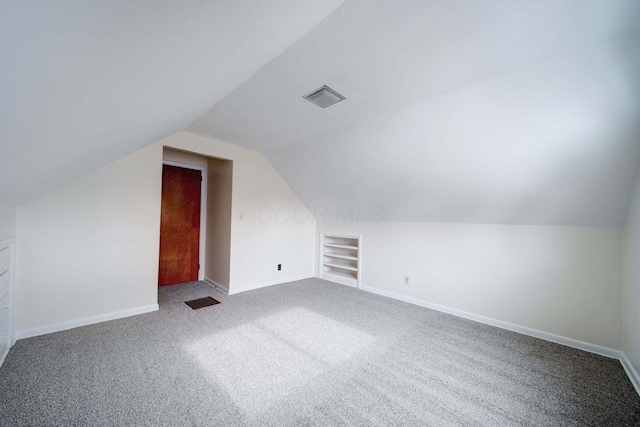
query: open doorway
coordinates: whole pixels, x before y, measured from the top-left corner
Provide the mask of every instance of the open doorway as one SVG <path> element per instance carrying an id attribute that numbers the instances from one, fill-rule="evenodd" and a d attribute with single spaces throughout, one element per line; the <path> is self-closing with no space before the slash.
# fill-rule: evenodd
<path id="1" fill-rule="evenodd" d="M 163 164 L 162 187 L 160 242 L 158 286 L 163 286 L 199 280 L 200 260 L 200 252 L 202 185 L 203 178 L 200 170 Z"/>
<path id="2" fill-rule="evenodd" d="M 198 154 L 165 147 L 163 153 L 163 182 L 159 266 L 159 286 L 199 280 L 205 281 L 228 292 L 230 276 L 232 168 L 233 162 L 225 159 L 211 158 Z M 179 223 L 172 225 L 172 221 Z"/>

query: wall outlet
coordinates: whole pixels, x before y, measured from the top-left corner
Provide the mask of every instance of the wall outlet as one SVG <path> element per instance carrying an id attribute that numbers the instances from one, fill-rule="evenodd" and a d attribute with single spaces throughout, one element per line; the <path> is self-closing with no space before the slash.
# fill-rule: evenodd
<path id="1" fill-rule="evenodd" d="M 410 283 L 409 278 L 408 276 L 404 276 L 404 285 L 409 286 Z"/>
<path id="2" fill-rule="evenodd" d="M 281 271 L 281 264 L 278 264 L 277 266 L 277 270 L 280 271 Z"/>

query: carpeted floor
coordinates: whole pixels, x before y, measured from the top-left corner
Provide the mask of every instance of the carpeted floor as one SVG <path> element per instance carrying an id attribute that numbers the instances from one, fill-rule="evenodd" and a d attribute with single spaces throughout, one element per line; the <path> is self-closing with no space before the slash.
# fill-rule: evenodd
<path id="1" fill-rule="evenodd" d="M 43 336 L 17 341 L 0 370 L 0 426 L 143 426 L 286 425 L 321 426 L 337 425 L 530 426 L 610 426 L 640 425 L 640 400 L 618 361 L 315 279 L 311 279 L 228 296 L 199 282 L 160 288 L 160 311 Z M 193 311 L 183 301 L 210 295 L 222 303 Z"/>

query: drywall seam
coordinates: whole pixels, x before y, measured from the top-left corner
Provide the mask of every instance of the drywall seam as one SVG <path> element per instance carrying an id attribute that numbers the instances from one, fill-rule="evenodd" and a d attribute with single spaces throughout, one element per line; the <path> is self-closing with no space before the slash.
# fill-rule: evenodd
<path id="1" fill-rule="evenodd" d="M 635 389 L 639 396 L 640 394 L 640 376 L 636 370 L 623 351 L 621 350 L 619 359 L 623 367 Z"/>
<path id="2" fill-rule="evenodd" d="M 28 338 L 66 330 L 74 328 L 103 322 L 155 311 L 159 310 L 158 304 L 154 304 L 146 306 L 95 316 L 88 317 L 65 322 L 28 329 L 16 331 L 15 334 L 16 340 Z"/>
<path id="3" fill-rule="evenodd" d="M 613 349 L 566 337 L 530 328 L 507 322 L 471 313 L 426 301 L 362 285 L 360 289 L 364 291 L 391 298 L 438 311 L 508 330 L 537 338 L 542 339 L 575 348 L 608 357 L 620 359 L 620 351 Z"/>
<path id="4" fill-rule="evenodd" d="M 260 283 L 243 287 L 238 289 L 234 289 L 229 295 L 237 294 L 239 293 L 271 286 L 276 285 L 302 280 L 317 277 L 312 273 L 307 274 L 294 277 L 290 277 L 284 280 L 280 281 L 281 280 Z"/>

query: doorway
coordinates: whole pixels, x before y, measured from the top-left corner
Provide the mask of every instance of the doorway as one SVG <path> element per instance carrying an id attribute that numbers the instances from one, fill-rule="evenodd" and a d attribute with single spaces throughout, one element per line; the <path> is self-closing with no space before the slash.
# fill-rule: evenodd
<path id="1" fill-rule="evenodd" d="M 166 232 L 162 229 L 160 238 L 161 242 L 159 285 L 182 283 L 186 280 L 199 280 L 207 283 L 228 293 L 230 280 L 231 248 L 231 224 L 232 202 L 233 160 L 228 159 L 214 158 L 199 153 L 181 150 L 171 147 L 163 147 L 163 165 L 192 170 L 197 176 L 198 172 L 202 174 L 200 207 L 200 225 L 198 256 L 195 252 L 196 245 L 191 241 L 190 259 L 181 259 L 174 256 L 168 256 L 163 263 Z M 194 275 L 166 280 L 162 272 L 163 264 L 167 269 L 175 266 L 179 269 L 186 264 L 194 265 L 199 254 L 199 268 L 197 279 L 193 279 Z M 193 206 L 192 211 L 193 217 L 197 216 L 197 207 Z M 165 213 L 165 208 L 161 206 L 161 218 Z M 190 235 L 197 235 L 194 229 Z M 165 188 L 163 177 L 162 187 Z M 182 252 L 190 251 L 183 248 Z"/>
<path id="2" fill-rule="evenodd" d="M 194 281 L 198 280 L 200 267 L 200 251 L 202 179 L 202 171 L 164 164 L 162 176 L 162 191 L 161 214 L 159 271 L 158 285 L 162 286 Z"/>

